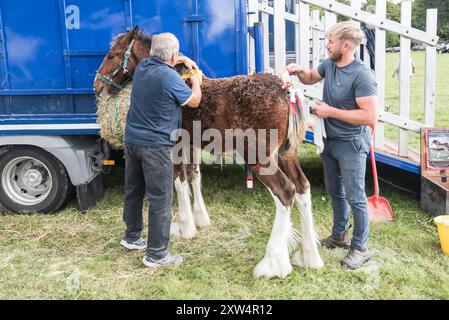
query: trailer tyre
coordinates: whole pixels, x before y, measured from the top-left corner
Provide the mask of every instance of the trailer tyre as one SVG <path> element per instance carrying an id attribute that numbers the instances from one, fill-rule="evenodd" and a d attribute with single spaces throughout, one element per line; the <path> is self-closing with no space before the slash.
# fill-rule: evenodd
<path id="1" fill-rule="evenodd" d="M 40 212 L 44 213 L 55 212 L 62 206 L 70 194 L 71 184 L 67 173 L 61 162 L 51 154 L 41 149 L 28 146 L 20 146 L 18 147 L 9 147 L 0 159 L 0 175 L 1 179 L 0 188 L 0 201 L 7 210 L 18 213 L 27 213 Z"/>

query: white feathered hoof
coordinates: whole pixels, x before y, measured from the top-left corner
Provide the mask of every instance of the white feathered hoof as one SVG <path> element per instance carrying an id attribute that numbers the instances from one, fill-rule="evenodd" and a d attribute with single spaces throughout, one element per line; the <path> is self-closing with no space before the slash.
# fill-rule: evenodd
<path id="1" fill-rule="evenodd" d="M 170 236 L 177 237 L 181 237 L 181 230 L 179 224 L 180 223 L 171 223 L 170 230 Z"/>
<path id="2" fill-rule="evenodd" d="M 294 265 L 300 267 L 304 267 L 304 263 L 302 257 L 302 252 L 298 250 L 292 255 L 291 262 Z"/>
<path id="3" fill-rule="evenodd" d="M 195 237 L 196 233 L 196 228 L 194 224 L 193 223 L 185 224 L 184 225 L 180 223 L 180 228 L 181 238 L 186 239 L 191 239 Z"/>
<path id="4" fill-rule="evenodd" d="M 210 225 L 210 219 L 208 215 L 207 211 L 204 211 L 200 208 L 194 208 L 193 211 L 193 215 L 194 221 L 196 226 L 201 227 L 205 227 Z"/>
<path id="5" fill-rule="evenodd" d="M 280 261 L 280 260 L 268 257 L 264 257 L 255 268 L 253 273 L 254 277 L 259 278 L 271 278 L 275 277 L 284 278 L 292 272 L 292 267 L 290 261 Z"/>
<path id="6" fill-rule="evenodd" d="M 176 222 L 177 223 L 172 223 L 170 227 L 170 235 L 174 237 L 179 237 L 183 239 L 189 239 L 194 238 L 196 234 L 196 230 L 195 226 L 182 226 L 180 223 Z"/>
<path id="7" fill-rule="evenodd" d="M 296 266 L 306 268 L 313 269 L 317 270 L 322 268 L 324 265 L 324 263 L 322 259 L 319 255 L 303 255 L 303 253 L 299 250 L 293 254 L 291 261 L 292 264 Z"/>

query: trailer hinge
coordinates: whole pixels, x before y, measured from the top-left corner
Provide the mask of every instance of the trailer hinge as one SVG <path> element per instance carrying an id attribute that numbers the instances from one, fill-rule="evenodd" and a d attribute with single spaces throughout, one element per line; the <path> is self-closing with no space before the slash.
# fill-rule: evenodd
<path id="1" fill-rule="evenodd" d="M 250 36 L 254 38 L 254 27 L 248 27 L 248 32 Z"/>
<path id="2" fill-rule="evenodd" d="M 203 22 L 206 18 L 205 16 L 199 15 L 189 15 L 191 16 L 186 16 L 184 19 L 185 22 Z"/>

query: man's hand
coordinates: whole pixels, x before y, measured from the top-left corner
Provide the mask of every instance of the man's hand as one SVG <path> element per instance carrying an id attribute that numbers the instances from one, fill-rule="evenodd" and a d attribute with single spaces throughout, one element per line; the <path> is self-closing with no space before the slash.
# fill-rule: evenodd
<path id="1" fill-rule="evenodd" d="M 203 78 L 202 80 L 203 75 L 201 71 L 197 70 L 193 72 L 192 73 L 192 77 L 190 77 L 191 79 L 194 78 L 198 80 L 200 87 L 202 84 L 202 82 Z"/>
<path id="2" fill-rule="evenodd" d="M 378 116 L 377 107 L 377 96 L 368 96 L 364 97 L 356 98 L 358 109 L 348 110 L 340 109 L 336 107 L 330 106 L 324 102 L 316 101 L 314 105 L 311 108 L 311 112 L 321 118 L 333 118 L 350 124 L 357 125 L 368 125 L 372 127 L 376 124 Z"/>
<path id="3" fill-rule="evenodd" d="M 191 74 L 193 75 L 189 78 L 192 84 L 193 87 L 193 84 L 200 86 L 201 84 L 201 80 L 198 75 L 194 74 Z"/>
<path id="4" fill-rule="evenodd" d="M 292 63 L 285 67 L 285 71 L 286 69 L 288 71 L 290 75 L 296 75 L 301 83 L 308 85 L 311 85 L 316 83 L 320 81 L 322 78 L 316 70 L 307 70 L 303 67 L 300 65 Z"/>
<path id="5" fill-rule="evenodd" d="M 187 103 L 187 106 L 193 108 L 197 108 L 200 104 L 202 95 L 201 93 L 200 82 L 199 77 L 195 75 L 191 77 L 190 76 L 190 80 L 192 85 L 192 96 Z"/>
<path id="6" fill-rule="evenodd" d="M 315 104 L 312 106 L 311 111 L 314 114 L 321 118 L 327 118 L 331 116 L 332 107 L 327 104 L 327 103 L 320 101 L 315 101 Z"/>
<path id="7" fill-rule="evenodd" d="M 301 66 L 297 64 L 291 63 L 293 64 L 289 64 L 285 69 L 289 72 L 290 75 L 294 74 L 298 74 L 300 72 L 304 70 L 305 69 Z"/>
<path id="8" fill-rule="evenodd" d="M 196 63 L 192 60 L 186 56 L 178 56 L 178 59 L 176 64 L 182 63 L 189 69 L 198 69 L 198 67 Z"/>

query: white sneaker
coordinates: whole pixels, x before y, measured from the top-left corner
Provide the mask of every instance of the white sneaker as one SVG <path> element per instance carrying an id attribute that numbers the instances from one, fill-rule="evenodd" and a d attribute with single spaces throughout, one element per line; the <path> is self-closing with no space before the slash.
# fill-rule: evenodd
<path id="1" fill-rule="evenodd" d="M 142 238 L 139 239 L 133 242 L 129 242 L 124 239 L 123 238 L 120 242 L 120 246 L 121 245 L 127 249 L 132 250 L 142 250 L 146 249 L 147 245 L 147 241 Z"/>
<path id="2" fill-rule="evenodd" d="M 164 258 L 157 260 L 155 260 L 149 257 L 145 256 L 144 255 L 143 261 L 144 265 L 150 268 L 157 268 L 170 265 L 174 265 L 176 266 L 182 264 L 183 260 L 183 257 L 179 255 L 171 255 L 169 252 Z"/>

